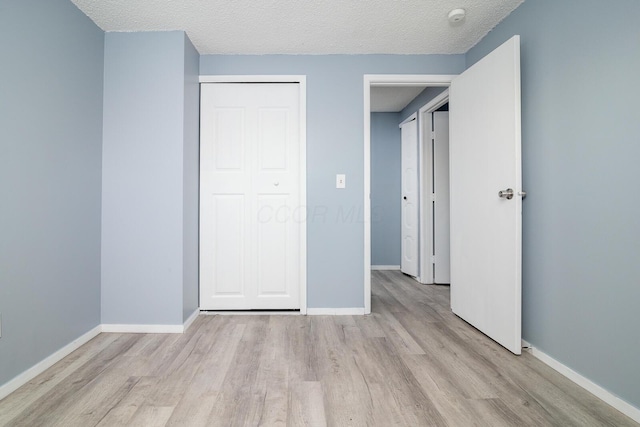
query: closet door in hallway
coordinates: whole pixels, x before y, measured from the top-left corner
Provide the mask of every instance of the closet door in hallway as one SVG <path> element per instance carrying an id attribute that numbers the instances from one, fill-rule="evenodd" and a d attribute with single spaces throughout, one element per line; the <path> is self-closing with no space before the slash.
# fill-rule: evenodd
<path id="1" fill-rule="evenodd" d="M 415 115 L 400 124 L 401 134 L 401 192 L 402 196 L 401 205 L 401 272 L 415 277 L 420 274 L 419 267 L 419 202 L 418 137 L 417 116 Z"/>

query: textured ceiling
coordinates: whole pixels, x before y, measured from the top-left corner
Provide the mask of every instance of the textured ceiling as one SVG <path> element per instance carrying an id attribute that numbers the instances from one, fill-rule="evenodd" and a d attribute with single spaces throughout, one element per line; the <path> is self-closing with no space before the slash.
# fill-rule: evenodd
<path id="1" fill-rule="evenodd" d="M 363 54 L 377 53 L 398 54 L 464 54 L 524 0 L 71 0 L 104 31 L 138 31 L 185 30 L 201 54 Z M 451 24 L 447 19 L 448 12 L 455 8 L 465 8 L 468 16 L 460 24 Z"/>

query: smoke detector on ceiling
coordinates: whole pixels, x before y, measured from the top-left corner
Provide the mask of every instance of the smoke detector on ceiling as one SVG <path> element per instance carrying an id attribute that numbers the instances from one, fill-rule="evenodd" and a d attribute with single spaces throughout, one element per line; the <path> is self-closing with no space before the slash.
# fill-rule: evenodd
<path id="1" fill-rule="evenodd" d="M 448 19 L 451 23 L 455 24 L 460 22 L 465 19 L 466 13 L 465 9 L 459 8 L 458 9 L 454 9 L 450 11 L 448 15 Z"/>

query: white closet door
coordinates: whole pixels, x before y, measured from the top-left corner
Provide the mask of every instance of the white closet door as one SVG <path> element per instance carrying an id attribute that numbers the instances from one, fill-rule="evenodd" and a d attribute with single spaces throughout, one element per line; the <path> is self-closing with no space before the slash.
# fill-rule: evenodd
<path id="1" fill-rule="evenodd" d="M 433 144 L 434 164 L 434 192 L 435 196 L 434 205 L 434 240 L 433 244 L 435 260 L 434 271 L 435 284 L 450 284 L 450 235 L 449 180 L 449 112 L 437 111 L 432 113 L 434 130 Z"/>
<path id="2" fill-rule="evenodd" d="M 300 198 L 299 175 L 299 84 L 258 84 L 213 83 L 201 85 L 201 171 L 200 309 L 220 310 L 229 309 L 300 309 L 299 288 Z"/>
<path id="3" fill-rule="evenodd" d="M 402 172 L 401 181 L 402 194 L 401 227 L 401 272 L 416 277 L 419 273 L 419 225 L 418 166 L 418 131 L 417 122 L 415 118 L 400 125 L 401 131 L 401 168 Z"/>

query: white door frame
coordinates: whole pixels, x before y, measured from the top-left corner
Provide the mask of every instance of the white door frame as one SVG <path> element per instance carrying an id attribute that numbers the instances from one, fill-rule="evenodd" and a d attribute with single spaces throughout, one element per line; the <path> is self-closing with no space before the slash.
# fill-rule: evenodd
<path id="1" fill-rule="evenodd" d="M 371 312 L 371 203 L 370 199 L 371 179 L 371 167 L 370 163 L 371 151 L 371 124 L 370 91 L 372 86 L 395 86 L 399 87 L 421 85 L 433 87 L 448 87 L 456 75 L 396 75 L 392 74 L 376 75 L 364 74 L 364 83 L 364 310 L 366 315 Z M 419 146 L 419 156 L 422 160 L 422 144 Z M 422 183 L 422 166 L 419 179 Z M 423 226 L 421 219 L 421 227 Z"/>
<path id="2" fill-rule="evenodd" d="M 307 202 L 306 185 L 306 133 L 306 75 L 203 75 L 199 77 L 199 83 L 295 83 L 299 84 L 299 96 L 300 162 L 300 173 L 299 177 L 300 189 L 300 207 L 306 211 Z M 307 225 L 306 220 L 302 220 L 299 224 L 300 241 L 299 254 L 300 271 L 299 275 L 300 293 L 300 314 L 307 314 Z"/>
<path id="3" fill-rule="evenodd" d="M 429 176 L 424 177 L 424 149 L 426 141 L 424 125 L 427 123 L 426 117 L 448 102 L 449 98 L 449 89 L 447 88 L 418 110 L 418 121 L 419 131 L 418 136 L 420 159 L 419 157 L 420 180 L 421 185 L 420 190 L 420 251 L 419 269 L 420 274 L 417 280 L 423 284 L 434 284 L 433 265 L 429 256 L 422 256 L 432 252 L 427 250 L 427 242 L 432 243 L 431 234 L 432 234 L 433 214 L 430 206 L 431 200 L 430 189 L 421 184 L 427 182 L 432 185 L 432 180 Z"/>

